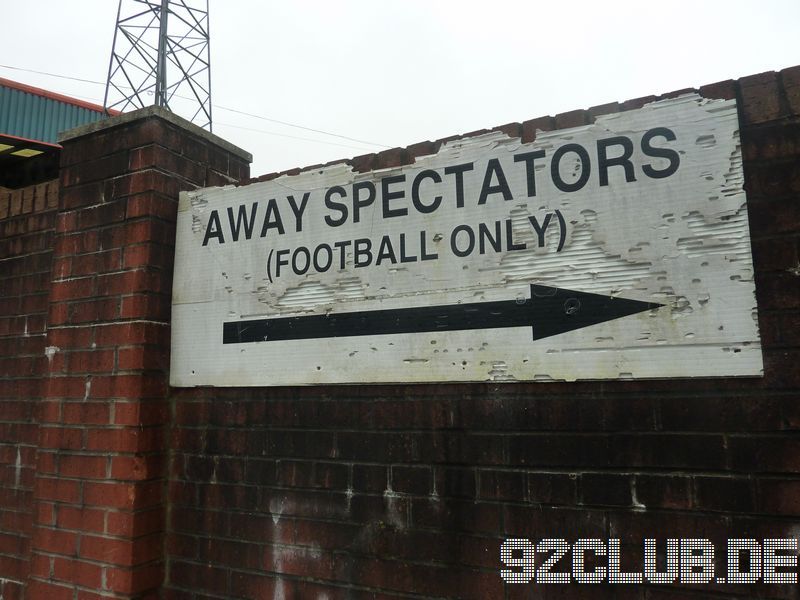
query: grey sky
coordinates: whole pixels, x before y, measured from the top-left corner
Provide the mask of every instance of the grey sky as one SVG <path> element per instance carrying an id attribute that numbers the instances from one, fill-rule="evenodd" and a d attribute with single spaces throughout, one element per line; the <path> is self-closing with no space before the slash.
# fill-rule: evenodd
<path id="1" fill-rule="evenodd" d="M 505 0 L 482 1 L 414 1 L 268 2 L 252 0 L 211 0 L 212 89 L 214 104 L 393 147 L 525 119 L 717 81 L 800 64 L 800 44 L 797 40 L 800 4 L 797 0 L 704 0 L 661 2 L 627 1 L 528 2 Z M 118 0 L 1 0 L 5 36 L 0 64 L 98 81 L 106 79 Z M 382 149 L 247 117 L 216 108 L 214 132 L 254 154 L 253 175 L 342 158 Z M 0 67 L 0 76 L 101 103 L 104 87 Z"/>

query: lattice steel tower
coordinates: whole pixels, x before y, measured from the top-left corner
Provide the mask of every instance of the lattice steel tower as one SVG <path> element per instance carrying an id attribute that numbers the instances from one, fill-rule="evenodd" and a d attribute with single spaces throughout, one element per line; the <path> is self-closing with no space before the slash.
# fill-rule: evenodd
<path id="1" fill-rule="evenodd" d="M 212 130 L 210 49 L 208 0 L 120 0 L 104 101 L 104 108 L 124 111 L 154 105 L 163 107 L 182 116 L 202 127 Z"/>

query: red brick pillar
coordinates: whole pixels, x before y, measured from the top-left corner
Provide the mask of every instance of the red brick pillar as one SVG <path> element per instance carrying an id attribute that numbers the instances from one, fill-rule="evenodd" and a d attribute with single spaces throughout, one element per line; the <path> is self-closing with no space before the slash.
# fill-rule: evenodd
<path id="1" fill-rule="evenodd" d="M 41 422 L 34 491 L 34 526 L 28 599 L 75 600 L 103 597 L 132 598 L 155 597 L 163 576 L 163 538 L 166 504 L 168 397 L 171 287 L 178 191 L 234 182 L 249 176 L 249 154 L 155 106 L 74 130 L 64 135 L 47 336 L 49 376 L 40 413 Z"/>

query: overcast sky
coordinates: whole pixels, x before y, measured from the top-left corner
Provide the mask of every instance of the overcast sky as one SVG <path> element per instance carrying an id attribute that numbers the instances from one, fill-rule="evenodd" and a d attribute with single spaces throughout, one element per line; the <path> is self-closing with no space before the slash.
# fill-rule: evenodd
<path id="1" fill-rule="evenodd" d="M 214 132 L 254 154 L 253 175 L 319 163 L 540 116 L 689 87 L 800 64 L 800 0 L 584 1 L 559 2 L 509 1 L 306 1 L 211 0 L 212 93 L 214 104 Z M 4 25 L 0 76 L 102 104 L 105 86 L 28 72 L 40 71 L 103 83 L 107 76 L 118 0 L 0 0 Z M 233 113 L 223 107 L 370 142 L 359 143 Z"/>

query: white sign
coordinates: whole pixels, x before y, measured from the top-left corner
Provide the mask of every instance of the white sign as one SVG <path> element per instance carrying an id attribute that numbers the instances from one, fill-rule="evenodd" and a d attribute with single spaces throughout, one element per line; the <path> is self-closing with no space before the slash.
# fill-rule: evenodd
<path id="1" fill-rule="evenodd" d="M 648 104 L 642 109 L 599 117 L 593 125 L 538 134 L 533 144 L 498 133 L 448 142 L 436 153 L 403 167 L 360 173 L 341 163 L 242 187 L 209 188 L 180 195 L 173 300 L 171 385 L 257 386 L 344 383 L 612 379 L 759 375 L 763 374 L 735 102 L 688 96 Z"/>

